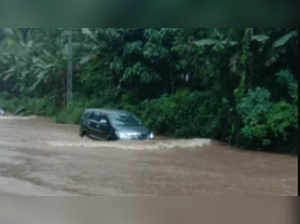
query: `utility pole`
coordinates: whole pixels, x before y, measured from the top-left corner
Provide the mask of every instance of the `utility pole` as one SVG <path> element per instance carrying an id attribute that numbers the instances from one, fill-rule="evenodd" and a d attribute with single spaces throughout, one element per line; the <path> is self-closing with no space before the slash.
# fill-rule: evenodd
<path id="1" fill-rule="evenodd" d="M 67 105 L 69 106 L 71 104 L 72 100 L 72 78 L 73 74 L 72 67 L 72 31 L 71 29 L 68 33 L 68 46 L 67 44 L 68 52 L 68 60 L 67 77 Z"/>

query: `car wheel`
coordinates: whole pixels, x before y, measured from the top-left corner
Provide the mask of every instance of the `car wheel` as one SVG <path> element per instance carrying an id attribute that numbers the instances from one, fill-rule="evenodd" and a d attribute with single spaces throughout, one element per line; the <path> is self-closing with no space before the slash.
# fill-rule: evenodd
<path id="1" fill-rule="evenodd" d="M 84 131 L 80 130 L 80 134 L 79 132 L 80 137 L 84 137 L 86 133 Z"/>
<path id="2" fill-rule="evenodd" d="M 112 133 L 111 135 L 108 135 L 106 139 L 107 140 L 109 141 L 113 141 L 117 140 L 116 135 L 115 137 Z"/>

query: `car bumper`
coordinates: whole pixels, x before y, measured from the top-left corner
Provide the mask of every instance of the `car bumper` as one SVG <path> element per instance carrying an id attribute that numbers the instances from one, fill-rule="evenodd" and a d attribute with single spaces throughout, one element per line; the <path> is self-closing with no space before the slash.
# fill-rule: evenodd
<path id="1" fill-rule="evenodd" d="M 131 136 L 124 138 L 122 138 L 118 137 L 119 140 L 150 140 L 154 139 L 154 137 L 152 138 L 148 135 L 140 135 L 138 136 Z"/>

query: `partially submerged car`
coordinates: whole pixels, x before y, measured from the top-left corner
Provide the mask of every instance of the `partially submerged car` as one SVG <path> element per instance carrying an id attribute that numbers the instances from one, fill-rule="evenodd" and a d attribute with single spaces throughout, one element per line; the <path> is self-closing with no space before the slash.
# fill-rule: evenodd
<path id="1" fill-rule="evenodd" d="M 133 114 L 129 112 L 121 110 L 94 109 L 86 109 L 81 118 L 80 125 L 80 136 L 82 137 L 85 135 L 98 139 L 113 140 L 139 140 L 154 139 L 154 135 L 153 132 L 146 128 L 138 118 Z"/>

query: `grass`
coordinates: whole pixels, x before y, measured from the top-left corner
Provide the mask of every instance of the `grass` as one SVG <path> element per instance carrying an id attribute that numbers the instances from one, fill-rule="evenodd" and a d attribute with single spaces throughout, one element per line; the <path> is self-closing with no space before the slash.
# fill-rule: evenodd
<path id="1" fill-rule="evenodd" d="M 79 124 L 80 118 L 85 109 L 89 107 L 98 107 L 97 102 L 93 100 L 89 101 L 81 99 L 74 99 L 72 104 L 66 107 L 60 107 L 56 106 L 52 99 L 46 98 L 33 98 L 25 97 L 21 99 L 4 93 L 0 94 L 0 107 L 6 111 L 12 114 L 25 116 L 28 115 L 35 115 L 46 116 L 50 117 L 57 123 Z"/>

